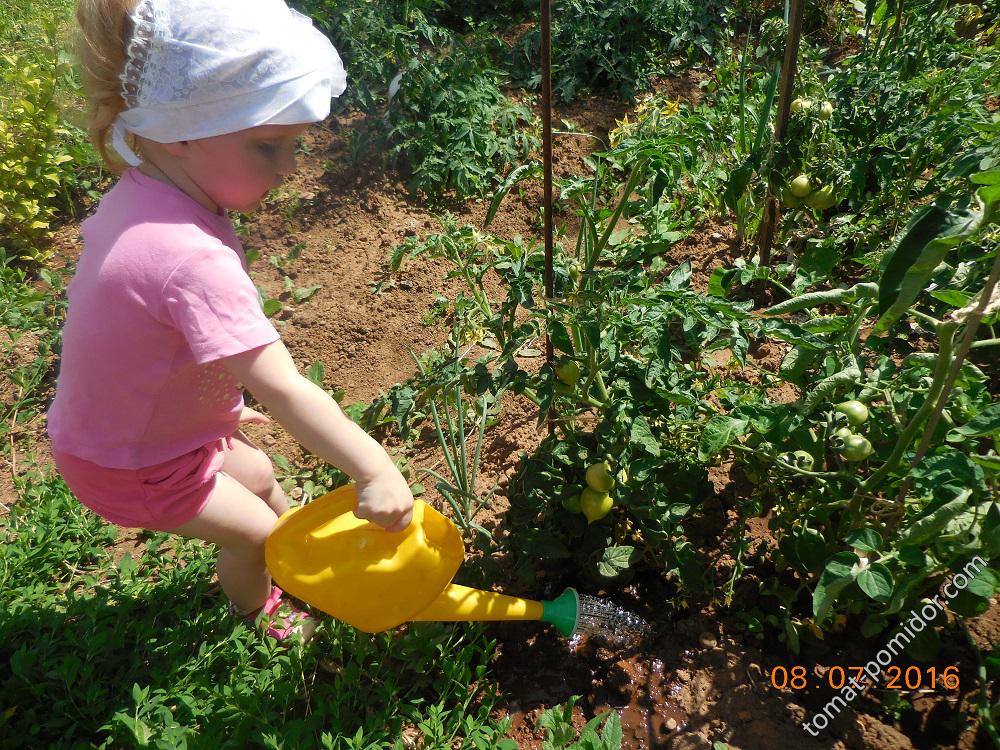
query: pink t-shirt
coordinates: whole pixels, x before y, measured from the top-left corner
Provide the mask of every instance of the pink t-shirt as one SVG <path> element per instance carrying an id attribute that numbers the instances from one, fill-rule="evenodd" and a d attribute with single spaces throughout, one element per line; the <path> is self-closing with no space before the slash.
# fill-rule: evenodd
<path id="1" fill-rule="evenodd" d="M 237 382 L 216 360 L 268 344 L 280 338 L 263 312 L 256 289 L 249 277 L 242 247 L 227 216 L 214 214 L 176 188 L 130 168 L 103 198 L 97 211 L 81 225 L 85 248 L 67 292 L 68 310 L 55 397 L 47 416 L 52 448 L 109 468 L 136 469 L 170 460 L 235 431 L 244 401 Z"/>

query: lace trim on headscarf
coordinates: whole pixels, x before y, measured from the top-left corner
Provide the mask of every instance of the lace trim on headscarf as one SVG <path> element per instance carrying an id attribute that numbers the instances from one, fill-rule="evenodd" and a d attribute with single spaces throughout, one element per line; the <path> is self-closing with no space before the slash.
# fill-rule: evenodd
<path id="1" fill-rule="evenodd" d="M 164 11 L 155 8 L 153 0 L 139 0 L 130 17 L 133 23 L 133 31 L 126 50 L 126 61 L 122 72 L 119 77 L 122 83 L 121 94 L 129 109 L 140 105 L 142 91 L 141 83 L 145 68 L 149 61 L 157 27 L 157 19 L 161 21 L 160 28 L 164 28 Z"/>

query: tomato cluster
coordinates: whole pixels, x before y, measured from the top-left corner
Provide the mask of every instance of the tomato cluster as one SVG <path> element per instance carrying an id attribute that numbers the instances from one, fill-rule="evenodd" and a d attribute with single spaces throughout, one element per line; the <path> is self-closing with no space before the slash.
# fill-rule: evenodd
<path id="1" fill-rule="evenodd" d="M 780 190 L 781 203 L 787 208 L 792 209 L 805 205 L 818 211 L 826 210 L 838 204 L 841 199 L 837 186 L 831 182 L 826 184 L 809 171 L 800 172 L 790 179 Z M 812 122 L 813 137 L 803 144 L 802 152 L 795 162 L 801 162 L 800 168 L 805 164 L 811 164 L 816 155 L 814 151 L 814 138 L 821 140 L 827 137 L 828 123 L 834 115 L 834 105 L 828 101 L 817 103 L 810 99 L 798 98 L 792 102 L 790 111 L 800 121 Z"/>
<path id="2" fill-rule="evenodd" d="M 590 465 L 587 469 L 585 476 L 586 486 L 582 488 L 580 493 L 565 498 L 562 502 L 564 508 L 569 511 L 583 513 L 588 520 L 588 524 L 593 523 L 607 516 L 614 506 L 614 501 L 609 494 L 617 482 L 611 474 L 611 469 L 607 461 Z"/>

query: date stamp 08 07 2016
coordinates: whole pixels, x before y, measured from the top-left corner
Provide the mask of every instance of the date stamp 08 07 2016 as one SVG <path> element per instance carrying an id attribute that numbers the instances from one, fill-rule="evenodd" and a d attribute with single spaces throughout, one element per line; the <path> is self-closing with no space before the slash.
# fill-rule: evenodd
<path id="1" fill-rule="evenodd" d="M 834 690 L 840 690 L 850 683 L 860 688 L 860 692 L 874 684 L 863 666 L 845 666 L 835 665 L 828 667 L 817 666 L 813 671 L 812 680 L 806 667 L 798 665 L 789 667 L 779 665 L 770 670 L 769 676 L 772 687 L 780 690 L 788 688 L 794 690 L 817 689 L 825 687 Z M 952 665 L 943 668 L 890 665 L 884 671 L 884 689 L 912 690 L 925 689 L 934 690 L 957 690 L 960 685 L 958 666 Z"/>

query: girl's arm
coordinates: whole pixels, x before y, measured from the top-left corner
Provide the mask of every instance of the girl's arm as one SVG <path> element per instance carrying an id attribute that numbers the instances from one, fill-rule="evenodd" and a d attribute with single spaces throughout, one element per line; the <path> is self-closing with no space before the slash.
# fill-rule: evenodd
<path id="1" fill-rule="evenodd" d="M 408 527 L 412 514 L 413 497 L 406 482 L 380 444 L 350 419 L 326 392 L 301 375 L 283 343 L 280 341 L 220 360 L 220 364 L 236 377 L 288 432 L 309 451 L 345 472 L 355 480 L 358 500 L 357 516 L 374 522 L 389 531 L 398 531 Z"/>

